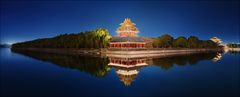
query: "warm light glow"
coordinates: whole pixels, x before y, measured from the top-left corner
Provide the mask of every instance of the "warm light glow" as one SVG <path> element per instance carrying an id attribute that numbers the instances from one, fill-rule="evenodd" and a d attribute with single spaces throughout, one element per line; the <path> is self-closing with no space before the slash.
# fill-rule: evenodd
<path id="1" fill-rule="evenodd" d="M 122 24 L 121 22 L 119 29 L 118 27 L 116 31 L 118 34 L 118 36 L 123 37 L 136 37 L 138 32 L 140 31 L 136 28 L 134 23 L 128 18 L 126 18 L 123 22 Z"/>

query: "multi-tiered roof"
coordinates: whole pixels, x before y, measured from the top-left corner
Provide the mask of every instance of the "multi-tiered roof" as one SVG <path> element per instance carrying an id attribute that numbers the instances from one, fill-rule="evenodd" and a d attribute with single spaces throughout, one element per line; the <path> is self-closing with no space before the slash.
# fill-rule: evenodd
<path id="1" fill-rule="evenodd" d="M 109 48 L 145 48 L 146 43 L 143 38 L 144 37 L 138 37 L 137 33 L 140 31 L 136 28 L 134 23 L 128 18 L 126 18 L 120 25 L 117 29 L 116 31 L 118 35 L 119 36 L 113 37 L 112 37 L 110 42 L 109 43 Z"/>
<path id="2" fill-rule="evenodd" d="M 126 18 L 123 23 L 121 23 L 119 27 L 118 27 L 116 31 L 118 34 L 118 36 L 123 37 L 136 37 L 138 32 L 140 31 L 136 28 L 134 23 L 128 18 Z"/>

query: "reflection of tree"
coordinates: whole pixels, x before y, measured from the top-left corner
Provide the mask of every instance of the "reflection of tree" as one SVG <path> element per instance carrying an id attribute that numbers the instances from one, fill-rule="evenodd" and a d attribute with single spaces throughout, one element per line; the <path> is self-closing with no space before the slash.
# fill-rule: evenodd
<path id="1" fill-rule="evenodd" d="M 203 54 L 193 54 L 185 55 L 168 57 L 162 58 L 156 58 L 152 59 L 152 64 L 158 66 L 160 66 L 162 69 L 167 70 L 168 70 L 175 64 L 179 66 L 191 65 L 197 64 L 198 61 L 205 60 L 210 60 L 215 57 L 216 53 L 207 53 Z"/>
<path id="2" fill-rule="evenodd" d="M 14 52 L 19 53 L 32 58 L 44 61 L 50 62 L 62 67 L 74 69 L 78 69 L 79 70 L 90 74 L 99 77 L 101 77 L 106 75 L 110 69 L 107 64 L 108 64 L 108 60 L 107 58 L 91 57 L 87 56 L 71 55 L 63 55 L 55 54 L 45 53 L 35 52 L 20 50 L 11 50 Z"/>
<path id="3" fill-rule="evenodd" d="M 239 51 L 229 51 L 228 53 L 232 55 L 239 55 L 240 53 Z"/>
<path id="4" fill-rule="evenodd" d="M 163 69 L 166 70 L 170 69 L 173 65 L 173 64 L 170 59 L 164 58 L 162 59 L 153 59 L 152 61 L 153 65 L 159 66 Z"/>

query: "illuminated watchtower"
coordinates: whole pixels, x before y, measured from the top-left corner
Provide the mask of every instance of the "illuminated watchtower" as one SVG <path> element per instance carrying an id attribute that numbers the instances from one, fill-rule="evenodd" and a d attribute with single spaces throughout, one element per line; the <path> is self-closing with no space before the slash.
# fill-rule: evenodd
<path id="1" fill-rule="evenodd" d="M 118 35 L 116 37 L 112 37 L 111 41 L 109 43 L 109 48 L 120 48 L 122 49 L 127 48 L 125 49 L 133 48 L 131 49 L 137 48 L 137 49 L 141 48 L 145 48 L 146 43 L 144 39 L 142 37 L 138 37 L 139 30 L 136 28 L 134 23 L 128 18 L 126 18 L 120 25 L 117 29 L 116 31 Z"/>
<path id="2" fill-rule="evenodd" d="M 117 32 L 119 37 L 137 37 L 138 35 L 136 34 L 140 31 L 135 27 L 135 24 L 128 18 L 127 18 L 123 21 L 124 22 L 120 24 L 119 28 L 117 28 L 116 32 Z"/>

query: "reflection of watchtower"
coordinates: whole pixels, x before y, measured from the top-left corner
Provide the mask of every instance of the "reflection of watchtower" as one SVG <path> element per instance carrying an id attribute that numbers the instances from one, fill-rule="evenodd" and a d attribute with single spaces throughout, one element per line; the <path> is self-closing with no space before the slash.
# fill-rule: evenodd
<path id="1" fill-rule="evenodd" d="M 130 86 L 133 81 L 137 76 L 139 72 L 139 71 L 135 69 L 135 70 L 118 69 L 116 72 L 118 76 L 120 79 L 120 81 L 124 83 L 124 85 L 129 86 Z"/>
<path id="2" fill-rule="evenodd" d="M 217 62 L 217 61 L 221 60 L 222 55 L 220 54 L 222 53 L 217 53 L 216 55 L 212 60 L 213 62 Z"/>
<path id="3" fill-rule="evenodd" d="M 145 66 L 149 65 L 146 63 L 146 59 L 142 58 L 109 58 L 110 62 L 108 65 L 116 68 L 117 69 L 116 72 L 120 79 L 120 81 L 124 83 L 124 85 L 128 86 L 132 85 L 131 84 L 134 80 L 138 74 L 140 72 L 137 70 L 144 66 Z"/>

